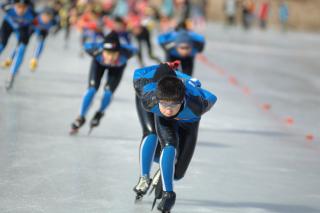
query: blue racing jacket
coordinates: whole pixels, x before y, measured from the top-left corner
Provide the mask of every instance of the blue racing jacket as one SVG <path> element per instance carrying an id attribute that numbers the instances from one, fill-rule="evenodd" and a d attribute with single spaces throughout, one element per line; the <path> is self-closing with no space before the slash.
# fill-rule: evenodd
<path id="1" fill-rule="evenodd" d="M 41 15 L 38 15 L 33 22 L 32 26 L 32 30 L 37 34 L 38 34 L 42 31 L 46 31 L 48 32 L 53 26 L 57 25 L 57 21 L 54 19 L 53 19 L 48 23 L 44 23 L 41 18 Z"/>
<path id="2" fill-rule="evenodd" d="M 122 43 L 120 50 L 120 55 L 118 61 L 115 65 L 105 64 L 103 58 L 102 54 L 103 50 L 103 43 L 85 43 L 84 46 L 85 51 L 91 56 L 101 65 L 107 67 L 120 67 L 126 65 L 127 61 L 135 54 L 137 53 L 137 49 L 134 47 L 130 45 L 123 45 Z"/>
<path id="3" fill-rule="evenodd" d="M 33 7 L 29 6 L 26 12 L 22 16 L 18 16 L 14 8 L 9 4 L 5 4 L 7 5 L 2 5 L 2 9 L 5 11 L 4 20 L 6 20 L 14 30 L 16 30 L 22 27 L 30 26 L 32 23 L 35 17 L 35 13 L 32 8 Z"/>
<path id="4" fill-rule="evenodd" d="M 200 81 L 185 74 L 179 71 L 175 71 L 175 75 L 183 81 L 186 89 L 186 93 L 184 101 L 182 107 L 179 112 L 174 118 L 180 122 L 195 122 L 200 120 L 202 115 L 206 112 L 210 110 L 215 103 L 217 99 L 215 95 L 206 90 L 201 87 L 201 83 Z M 156 93 L 157 81 L 154 77 L 157 69 L 159 65 L 155 65 L 135 70 L 134 75 L 134 86 L 137 95 L 142 102 L 143 106 L 147 112 L 151 112 L 158 116 L 164 117 L 160 111 L 158 101 L 156 97 Z"/>
<path id="5" fill-rule="evenodd" d="M 195 55 L 203 51 L 203 50 L 205 46 L 205 40 L 204 36 L 201 35 L 191 31 L 181 30 L 177 31 L 173 31 L 162 34 L 158 36 L 158 42 L 159 44 L 164 50 L 168 55 L 173 56 L 179 58 L 180 56 L 176 49 L 177 45 L 177 40 L 181 34 L 187 34 L 189 37 L 192 49 L 191 53 L 190 53 L 189 57 L 195 57 Z"/>

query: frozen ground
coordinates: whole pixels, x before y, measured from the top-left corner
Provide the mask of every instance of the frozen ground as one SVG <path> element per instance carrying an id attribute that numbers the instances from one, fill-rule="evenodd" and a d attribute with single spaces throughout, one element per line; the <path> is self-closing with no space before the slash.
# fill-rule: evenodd
<path id="1" fill-rule="evenodd" d="M 238 29 L 227 29 L 211 24 L 206 33 L 208 44 L 204 54 L 210 61 L 211 66 L 201 61 L 197 61 L 195 75 L 202 81 L 203 86 L 216 93 L 219 99 L 215 107 L 203 117 L 196 152 L 187 174 L 183 180 L 176 183 L 177 201 L 173 213 L 312 213 L 320 212 L 320 143 L 319 139 L 320 121 L 320 72 L 320 38 L 318 34 L 264 32 L 256 31 L 245 32 Z M 139 213 L 150 212 L 152 197 L 146 197 L 142 203 L 135 205 L 132 189 L 138 179 L 138 148 L 140 141 L 141 131 L 135 110 L 132 82 L 133 71 L 137 66 L 136 58 L 130 61 L 121 84 L 109 109 L 100 127 L 87 137 L 88 126 L 84 127 L 77 136 L 72 137 L 68 135 L 69 126 L 77 115 L 82 96 L 87 86 L 87 76 L 90 61 L 89 57 L 79 58 L 78 36 L 73 34 L 69 49 L 63 49 L 62 34 L 55 38 L 50 37 L 36 73 L 31 73 L 26 66 L 35 43 L 32 39 L 24 65 L 10 94 L 4 91 L 4 84 L 8 71 L 0 69 L 0 213 L 121 213 Z M 100 92 L 89 114 L 89 120 L 99 104 Z M 0 59 L 3 60 L 14 46 L 12 41 Z M 308 142 L 305 137 L 309 132 L 315 134 L 315 140 Z M 266 103 L 271 105 L 271 111 L 261 110 L 260 105 Z M 283 119 L 289 116 L 294 119 L 293 125 L 286 124 Z M 249 96 L 242 92 L 242 87 L 247 87 L 251 90 Z M 222 67 L 226 73 L 222 75 L 214 67 Z M 159 47 L 157 53 L 162 54 Z"/>

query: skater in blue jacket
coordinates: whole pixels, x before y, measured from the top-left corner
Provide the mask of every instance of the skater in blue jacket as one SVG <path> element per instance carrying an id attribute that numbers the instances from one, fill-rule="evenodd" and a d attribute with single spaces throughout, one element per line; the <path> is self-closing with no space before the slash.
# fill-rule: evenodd
<path id="1" fill-rule="evenodd" d="M 181 61 L 182 72 L 186 74 L 191 76 L 193 75 L 194 63 L 195 57 L 197 54 L 202 52 L 205 46 L 205 40 L 203 36 L 192 31 L 182 28 L 180 29 L 162 34 L 158 38 L 158 42 L 165 52 L 166 56 L 166 61 L 173 61 L 177 60 Z"/>
<path id="2" fill-rule="evenodd" d="M 29 37 L 33 36 L 31 35 L 36 35 L 37 39 L 37 43 L 34 51 L 32 59 L 30 61 L 29 67 L 31 71 L 35 71 L 37 67 L 39 59 L 44 48 L 46 39 L 50 31 L 51 28 L 57 24 L 57 20 L 55 19 L 54 18 L 54 11 L 50 8 L 43 8 L 39 13 L 32 23 L 29 30 Z M 3 64 L 2 63 L 2 67 L 6 68 L 10 67 L 16 54 L 18 47 L 17 48 L 13 50 L 9 58 L 5 60 Z"/>
<path id="3" fill-rule="evenodd" d="M 161 199 L 157 209 L 163 212 L 169 212 L 174 205 L 176 196 L 173 186 L 173 180 L 178 180 L 184 177 L 185 174 L 193 155 L 196 144 L 198 131 L 200 120 L 203 114 L 210 110 L 217 100 L 216 96 L 205 89 L 201 88 L 201 82 L 169 66 L 170 62 L 159 65 L 137 69 L 134 74 L 134 87 L 136 91 L 137 99 L 139 107 L 137 112 L 151 113 L 153 116 L 153 124 L 155 130 L 144 136 L 140 149 L 140 179 L 134 190 L 137 194 L 137 199 L 140 199 L 148 190 L 151 184 L 150 171 L 152 163 L 155 159 L 155 155 L 157 147 L 159 141 L 161 149 L 159 164 L 160 166 L 161 180 L 156 183 L 156 199 Z M 148 119 L 152 119 L 151 115 Z"/>
<path id="4" fill-rule="evenodd" d="M 18 41 L 18 45 L 14 59 L 10 70 L 10 74 L 8 79 L 6 83 L 6 88 L 7 90 L 11 89 L 13 85 L 14 79 L 22 63 L 26 48 L 29 41 L 30 35 L 29 31 L 35 16 L 32 5 L 30 0 L 14 0 L 13 3 L 6 3 L 1 6 L 5 13 L 3 22 L 2 23 L 0 31 L 0 55 L 5 48 L 10 37 L 13 32 L 16 34 Z"/>
<path id="5" fill-rule="evenodd" d="M 85 117 L 89 109 L 95 95 L 100 86 L 101 79 L 107 69 L 107 79 L 106 83 L 104 87 L 104 91 L 100 107 L 92 119 L 90 123 L 91 128 L 99 126 L 100 120 L 103 116 L 106 109 L 109 105 L 111 101 L 113 95 L 121 80 L 123 73 L 128 61 L 137 51 L 133 46 L 129 45 L 121 45 L 120 43 L 118 34 L 112 30 L 105 38 L 103 43 L 85 43 L 84 47 L 86 52 L 92 57 L 92 61 L 90 69 L 89 76 L 88 88 L 83 97 L 82 103 L 79 116 L 76 119 L 71 125 L 71 129 L 70 134 L 77 133 L 79 129 L 85 122 Z"/>

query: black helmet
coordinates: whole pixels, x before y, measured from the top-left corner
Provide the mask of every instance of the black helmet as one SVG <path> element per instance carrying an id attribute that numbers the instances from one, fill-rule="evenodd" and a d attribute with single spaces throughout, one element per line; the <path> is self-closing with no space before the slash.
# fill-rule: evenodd
<path id="1" fill-rule="evenodd" d="M 49 15 L 54 16 L 54 10 L 53 9 L 49 7 L 46 7 L 42 9 L 41 13 L 44 13 Z"/>
<path id="2" fill-rule="evenodd" d="M 13 0 L 13 2 L 14 4 L 19 3 L 29 5 L 31 4 L 31 0 Z"/>
<path id="3" fill-rule="evenodd" d="M 118 34 L 114 31 L 111 31 L 104 39 L 103 49 L 105 50 L 114 51 L 119 51 L 120 49 L 120 43 Z"/>

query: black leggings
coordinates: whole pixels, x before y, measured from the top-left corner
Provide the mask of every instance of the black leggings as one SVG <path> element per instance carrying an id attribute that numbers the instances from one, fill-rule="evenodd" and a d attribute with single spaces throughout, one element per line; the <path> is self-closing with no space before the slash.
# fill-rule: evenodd
<path id="1" fill-rule="evenodd" d="M 47 31 L 49 30 L 41 30 L 39 34 L 38 35 L 38 39 L 41 40 L 45 40 L 47 37 L 49 32 Z M 33 34 L 33 33 L 34 32 L 30 33 Z"/>
<path id="2" fill-rule="evenodd" d="M 5 48 L 9 39 L 11 34 L 14 30 L 9 23 L 5 20 L 4 20 L 1 27 L 0 34 L 0 42 L 3 46 L 3 48 Z M 26 27 L 20 27 L 18 30 L 19 34 L 18 39 L 18 44 L 22 44 L 27 45 L 29 41 L 30 35 L 29 26 L 24 26 Z"/>
<path id="3" fill-rule="evenodd" d="M 148 51 L 149 58 L 157 62 L 157 63 L 161 63 L 161 60 L 157 57 L 154 55 L 153 50 L 152 44 L 149 37 L 141 39 L 138 39 L 137 43 L 138 41 L 138 54 L 137 54 L 140 64 L 142 64 L 144 67 L 143 55 L 142 51 L 143 47 L 143 44 L 144 42 L 147 47 L 147 51 Z"/>
<path id="4" fill-rule="evenodd" d="M 109 90 L 113 93 L 115 91 L 119 84 L 121 80 L 126 64 L 120 67 L 112 67 L 108 68 L 107 80 L 104 88 Z M 98 63 L 95 59 L 93 59 L 91 64 L 89 76 L 89 87 L 93 87 L 97 90 L 99 89 L 102 77 L 103 77 L 104 73 L 107 68 Z"/>
<path id="5" fill-rule="evenodd" d="M 140 99 L 139 99 L 137 95 L 135 100 L 137 112 L 141 127 L 142 127 L 142 134 L 143 132 L 142 139 L 140 144 L 140 148 L 145 137 L 146 137 L 151 134 L 155 134 L 156 135 L 155 125 L 154 118 L 154 114 L 150 112 L 148 112 L 144 109 Z M 158 159 L 160 158 L 161 147 L 159 143 L 158 142 L 155 154 L 155 158 Z"/>
<path id="6" fill-rule="evenodd" d="M 168 55 L 167 57 L 167 61 L 173 61 L 177 60 L 181 61 L 182 72 L 190 76 L 194 75 L 193 74 L 194 62 L 194 57 L 180 58 Z"/>
<path id="7" fill-rule="evenodd" d="M 174 146 L 177 150 L 177 162 L 175 165 L 175 171 L 174 178 L 177 180 L 183 178 L 192 159 L 196 144 L 199 126 L 199 122 L 185 123 L 179 122 L 173 119 L 166 119 L 155 115 L 156 132 L 161 145 L 162 149 L 166 146 Z"/>

